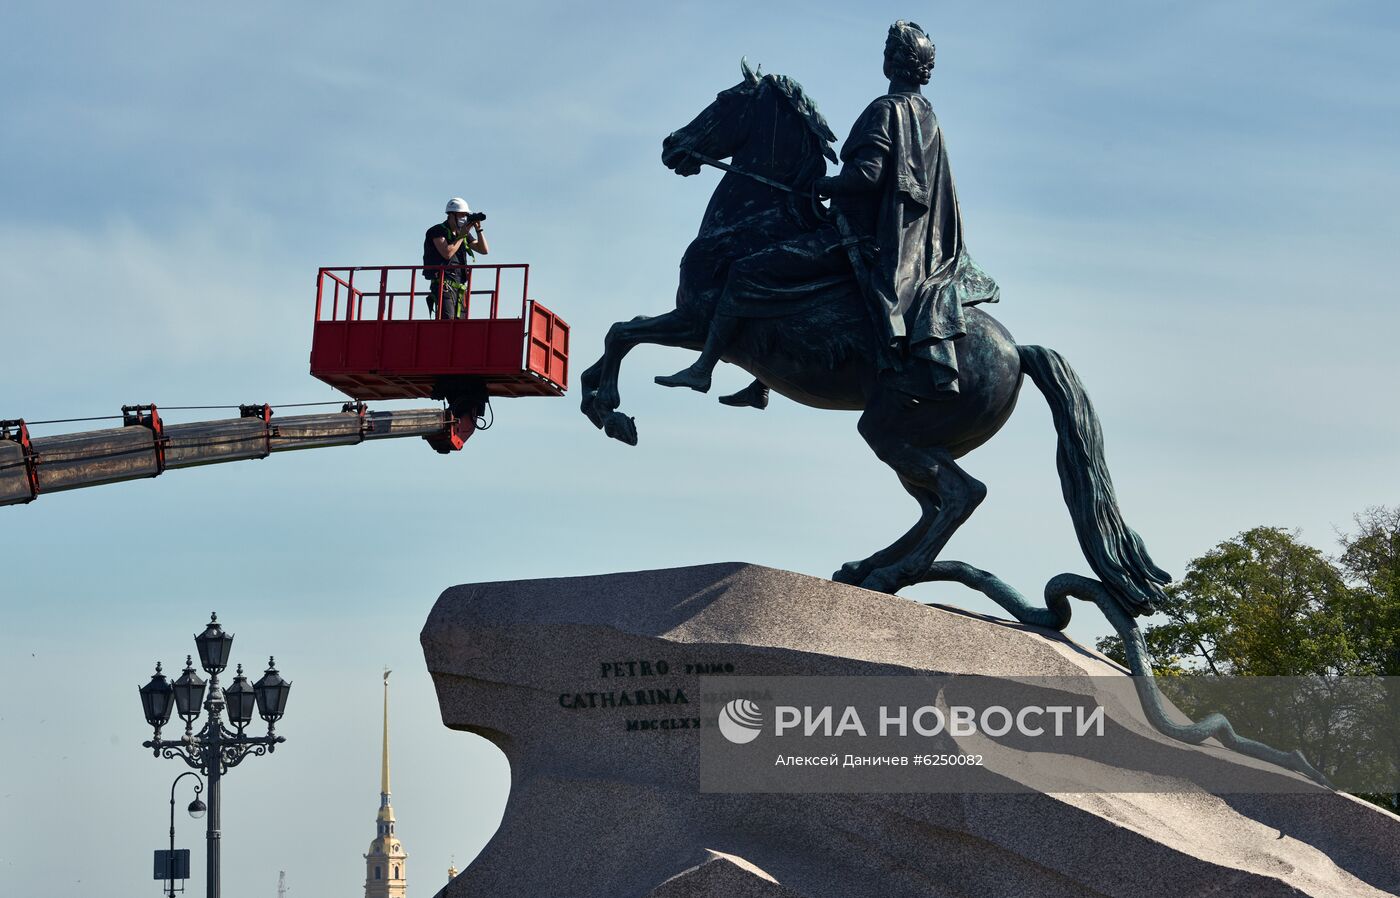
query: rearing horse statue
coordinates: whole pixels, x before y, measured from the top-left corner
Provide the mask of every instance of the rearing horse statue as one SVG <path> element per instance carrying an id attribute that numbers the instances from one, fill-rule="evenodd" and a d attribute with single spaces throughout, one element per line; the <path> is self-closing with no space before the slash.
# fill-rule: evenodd
<path id="1" fill-rule="evenodd" d="M 890 546 L 841 568 L 835 579 L 888 593 L 925 580 L 943 547 L 984 498 L 987 488 L 956 461 L 993 437 L 1010 417 L 1025 374 L 1046 394 L 1061 430 L 1060 467 L 1067 501 L 1086 557 L 1122 610 L 1134 616 L 1151 611 L 1170 577 L 1152 563 L 1138 536 L 1122 521 L 1103 459 L 1097 419 L 1077 377 L 1054 351 L 1018 345 L 1005 328 L 978 306 L 965 309 L 966 335 L 958 340 L 958 391 L 955 398 L 921 402 L 888 386 L 876 373 L 877 335 L 853 275 L 841 298 L 784 318 L 749 318 L 723 359 L 750 371 L 763 385 L 795 401 L 818 408 L 860 410 L 859 433 L 920 505 L 920 521 Z M 723 92 L 688 125 L 665 139 L 662 161 L 681 176 L 697 173 L 701 157 L 732 160 L 733 169 L 716 187 L 696 237 L 682 257 L 675 311 L 612 326 L 603 358 L 582 375 L 583 411 L 611 436 L 635 444 L 635 425 L 619 412 L 618 373 L 624 354 L 641 342 L 700 349 L 715 311 L 728 263 L 818 226 L 817 211 L 803 198 L 825 170 L 835 136 L 796 82 L 773 74 L 761 77 L 744 65 L 742 82 Z M 794 187 L 792 194 L 745 174 Z"/>
<path id="2" fill-rule="evenodd" d="M 1122 519 L 1105 461 L 1099 422 L 1082 384 L 1065 360 L 1051 349 L 1017 344 L 1002 324 L 976 306 L 965 308 L 965 335 L 957 339 L 958 389 L 954 397 L 920 401 L 877 375 L 877 331 L 854 275 L 837 298 L 782 317 L 748 318 L 722 358 L 749 371 L 762 386 L 809 407 L 861 411 L 858 432 L 920 506 L 920 519 L 892 544 L 835 572 L 835 580 L 890 593 L 922 581 L 955 580 L 983 592 L 1024 623 L 1061 630 L 1070 622 L 1070 596 L 1095 602 L 1121 636 L 1147 713 L 1159 730 L 1194 744 L 1212 736 L 1242 752 L 1322 779 L 1305 759 L 1240 737 L 1219 714 L 1189 726 L 1176 723 L 1165 713 L 1135 617 L 1154 612 L 1171 577 L 1153 563 L 1140 538 Z M 810 198 L 813 181 L 824 175 L 835 136 L 799 84 L 785 76 L 760 75 L 741 62 L 743 78 L 663 143 L 662 163 L 682 176 L 697 174 L 703 161 L 731 160 L 681 261 L 675 310 L 654 317 L 640 316 L 610 327 L 601 359 L 581 375 L 582 411 L 609 436 L 635 446 L 635 421 L 620 411 L 618 380 L 622 360 L 632 348 L 643 343 L 702 349 L 731 263 L 820 226 L 823 210 Z M 958 465 L 958 460 L 993 437 L 1012 415 L 1023 378 L 1027 375 L 1049 402 L 1058 435 L 1057 463 L 1063 492 L 1084 556 L 1099 579 L 1061 573 L 1045 586 L 1046 607 L 1038 607 L 992 574 L 958 561 L 939 561 L 940 551 L 986 496 L 986 487 Z"/>

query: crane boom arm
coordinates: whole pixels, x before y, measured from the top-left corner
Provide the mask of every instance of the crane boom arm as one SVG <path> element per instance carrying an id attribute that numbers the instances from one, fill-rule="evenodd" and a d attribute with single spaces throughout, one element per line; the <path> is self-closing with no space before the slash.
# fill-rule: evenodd
<path id="1" fill-rule="evenodd" d="M 459 449 L 475 428 L 474 418 L 457 416 L 442 407 L 373 412 L 360 403 L 348 404 L 339 412 L 279 417 L 274 421 L 269 406 L 244 406 L 242 418 L 164 425 L 155 406 L 124 407 L 124 427 L 32 438 L 22 420 L 0 422 L 0 505 L 28 503 L 41 494 L 157 476 L 166 470 L 265 457 L 275 452 L 358 444 L 364 441 L 405 437 L 422 437 L 441 453 Z"/>

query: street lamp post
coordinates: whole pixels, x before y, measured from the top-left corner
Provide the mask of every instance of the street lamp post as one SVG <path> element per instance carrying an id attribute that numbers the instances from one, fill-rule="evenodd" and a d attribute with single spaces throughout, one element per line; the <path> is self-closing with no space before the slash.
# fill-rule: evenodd
<path id="1" fill-rule="evenodd" d="M 198 773 L 188 770 L 179 774 L 172 783 L 170 797 L 170 824 L 169 828 L 170 848 L 167 856 L 167 898 L 176 898 L 176 891 L 174 883 L 175 875 L 169 871 L 175 855 L 175 793 L 177 784 L 186 776 L 193 776 L 197 782 L 194 787 L 195 797 L 188 806 L 187 810 L 191 817 L 197 819 L 203 816 L 208 809 L 199 796 L 204 787 Z M 183 864 L 187 869 L 188 863 Z"/>
<path id="2" fill-rule="evenodd" d="M 275 723 L 283 716 L 291 684 L 280 676 L 271 657 L 266 673 L 254 684 L 249 683 L 239 664 L 234 681 L 226 690 L 221 688 L 217 676 L 227 668 L 234 634 L 225 633 L 213 613 L 210 622 L 195 640 L 202 667 L 209 676 L 207 687 L 192 665 L 192 656 L 187 656 L 185 671 L 172 685 L 161 671 L 159 663 L 150 682 L 139 690 L 147 722 L 154 728 L 154 738 L 142 744 L 158 757 L 177 758 L 205 776 L 208 788 L 206 898 L 220 898 L 220 800 L 222 776 L 248 756 L 267 754 L 286 738 L 274 734 Z M 161 731 L 174 710 L 185 723 L 185 734 L 177 740 L 161 740 Z M 243 730 L 251 722 L 255 707 L 268 726 L 267 736 L 247 736 Z M 193 724 L 200 715 L 201 701 L 208 718 L 196 733 Z M 225 726 L 222 717 L 226 710 L 233 729 Z"/>

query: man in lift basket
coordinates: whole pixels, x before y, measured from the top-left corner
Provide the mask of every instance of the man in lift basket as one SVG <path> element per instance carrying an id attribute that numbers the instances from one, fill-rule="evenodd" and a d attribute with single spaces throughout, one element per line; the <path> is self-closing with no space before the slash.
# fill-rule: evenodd
<path id="1" fill-rule="evenodd" d="M 423 250 L 423 264 L 431 285 L 427 303 L 430 314 L 445 319 L 467 317 L 467 304 L 466 275 L 463 267 L 474 261 L 476 253 L 487 254 L 489 250 L 482 223 L 486 217 L 485 213 L 473 212 L 463 198 L 453 198 L 447 204 L 445 221 L 434 225 L 426 231 Z M 443 307 L 439 316 L 437 306 L 440 295 Z"/>

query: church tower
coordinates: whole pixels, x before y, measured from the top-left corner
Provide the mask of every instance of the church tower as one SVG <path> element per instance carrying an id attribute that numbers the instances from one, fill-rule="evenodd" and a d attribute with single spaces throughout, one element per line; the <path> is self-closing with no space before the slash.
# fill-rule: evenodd
<path id="1" fill-rule="evenodd" d="M 383 737 L 380 806 L 377 816 L 376 835 L 365 858 L 367 867 L 365 898 L 406 898 L 406 854 L 396 834 L 395 820 L 390 798 L 390 775 L 388 709 L 388 677 L 391 671 L 385 670 L 384 675 Z"/>

